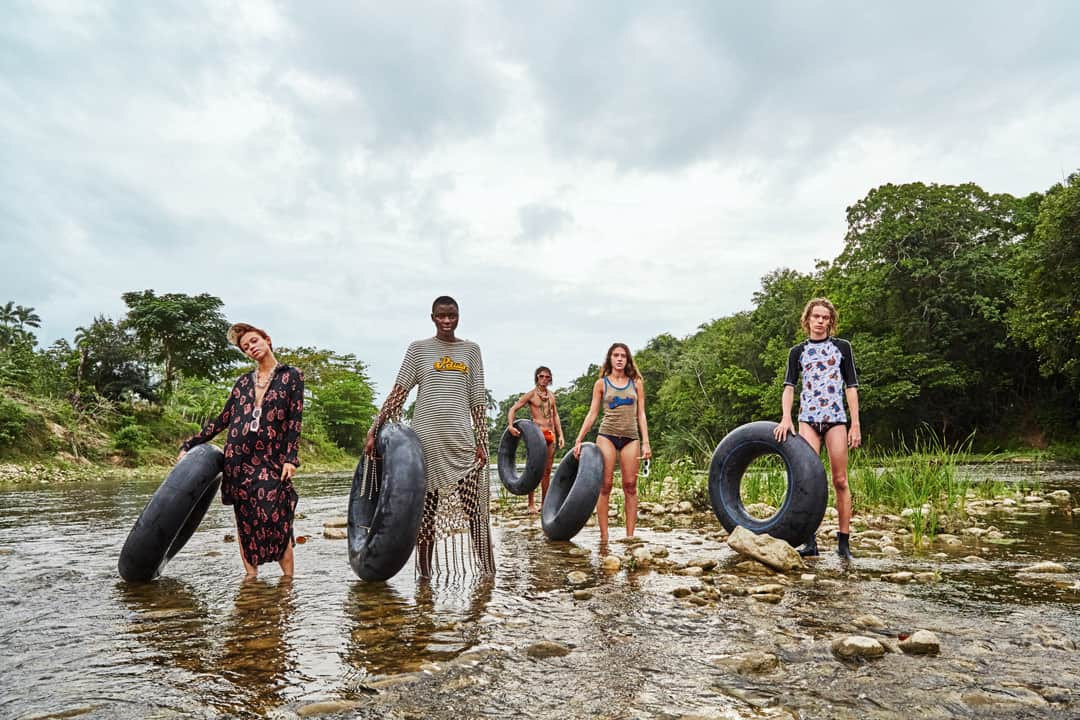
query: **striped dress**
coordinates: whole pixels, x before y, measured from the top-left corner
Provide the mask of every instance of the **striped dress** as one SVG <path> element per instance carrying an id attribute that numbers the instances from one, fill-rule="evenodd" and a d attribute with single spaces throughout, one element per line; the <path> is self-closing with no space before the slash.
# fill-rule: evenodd
<path id="1" fill-rule="evenodd" d="M 418 385 L 418 392 L 411 423 L 421 442 L 427 473 L 427 489 L 429 493 L 453 488 L 476 467 L 476 439 L 472 426 L 471 408 L 486 405 L 483 365 L 479 345 L 470 341 L 445 342 L 434 337 L 410 343 L 395 383 L 407 392 Z"/>

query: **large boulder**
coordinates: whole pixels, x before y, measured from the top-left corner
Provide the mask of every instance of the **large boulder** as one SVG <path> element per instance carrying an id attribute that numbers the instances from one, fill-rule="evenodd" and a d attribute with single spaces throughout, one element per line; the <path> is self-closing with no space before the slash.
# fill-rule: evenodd
<path id="1" fill-rule="evenodd" d="M 727 545 L 740 554 L 751 558 L 777 571 L 784 572 L 804 567 L 802 559 L 794 548 L 786 542 L 764 534 L 759 535 L 741 526 L 737 526 L 727 539 Z"/>

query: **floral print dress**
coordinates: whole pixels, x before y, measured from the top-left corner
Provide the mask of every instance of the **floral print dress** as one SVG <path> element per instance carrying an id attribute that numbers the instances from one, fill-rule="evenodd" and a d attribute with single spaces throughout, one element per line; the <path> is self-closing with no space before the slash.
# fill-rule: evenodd
<path id="1" fill-rule="evenodd" d="M 298 497 L 292 482 L 281 480 L 284 463 L 299 466 L 298 449 L 302 423 L 304 384 L 302 372 L 292 366 L 281 364 L 275 368 L 261 404 L 257 407 L 254 373 L 246 373 L 237 380 L 221 413 L 207 424 L 200 433 L 182 444 L 185 451 L 210 440 L 222 431 L 227 430 L 222 486 L 222 503 L 233 505 L 242 552 L 250 564 L 255 565 L 280 560 L 293 541 L 293 519 Z M 257 408 L 260 416 L 255 424 Z"/>

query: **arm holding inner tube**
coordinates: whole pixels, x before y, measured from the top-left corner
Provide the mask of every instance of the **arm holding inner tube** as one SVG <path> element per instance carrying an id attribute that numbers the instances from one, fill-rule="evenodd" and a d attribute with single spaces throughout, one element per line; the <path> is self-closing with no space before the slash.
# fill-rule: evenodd
<path id="1" fill-rule="evenodd" d="M 402 409 L 409 391 L 395 384 L 368 431 L 365 444 L 364 454 L 369 457 L 374 458 L 375 448 L 375 439 L 379 428 L 388 420 L 393 421 L 400 419 Z"/>
<path id="2" fill-rule="evenodd" d="M 602 380 L 597 380 L 594 385 L 590 408 L 576 439 L 573 451 L 575 458 L 580 457 L 580 446 L 585 436 L 589 431 L 596 420 L 599 414 L 600 405 L 602 401 L 604 389 Z"/>
<path id="3" fill-rule="evenodd" d="M 190 450 L 196 446 L 208 442 L 223 430 L 227 428 L 232 416 L 235 400 L 239 393 L 235 385 L 226 403 L 219 415 L 207 423 L 199 433 L 184 442 L 177 457 L 177 462 Z"/>
<path id="4" fill-rule="evenodd" d="M 774 436 L 777 440 L 782 442 L 788 434 L 796 434 L 791 418 L 794 394 L 794 387 L 791 385 L 785 385 L 782 396 L 782 416 L 779 424 L 774 430 Z"/>
<path id="5" fill-rule="evenodd" d="M 508 424 L 508 430 L 512 435 L 516 437 L 520 436 L 520 431 L 514 427 L 515 416 L 518 411 L 528 403 L 529 403 L 534 390 L 530 390 L 521 396 L 511 407 L 508 412 L 507 418 Z"/>

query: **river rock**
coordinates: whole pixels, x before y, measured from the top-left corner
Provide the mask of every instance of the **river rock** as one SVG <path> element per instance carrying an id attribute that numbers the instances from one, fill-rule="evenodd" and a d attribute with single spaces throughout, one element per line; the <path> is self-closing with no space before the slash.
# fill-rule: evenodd
<path id="1" fill-rule="evenodd" d="M 938 582 L 940 579 L 940 575 L 934 571 L 924 571 L 922 572 L 914 573 L 913 578 L 914 582 L 922 584 L 928 584 Z"/>
<path id="2" fill-rule="evenodd" d="M 653 558 L 666 558 L 669 556 L 669 552 L 668 548 L 661 546 L 651 546 L 649 550 Z"/>
<path id="3" fill-rule="evenodd" d="M 531 645 L 526 649 L 526 653 L 529 657 L 537 659 L 565 656 L 571 652 L 571 648 L 564 644 L 552 641 L 541 641 Z"/>
<path id="4" fill-rule="evenodd" d="M 566 577 L 568 581 L 573 584 L 582 584 L 588 581 L 588 575 L 582 571 L 572 571 L 568 573 Z"/>
<path id="5" fill-rule="evenodd" d="M 590 591 L 581 589 L 573 591 L 573 599 L 582 601 L 591 599 L 593 595 Z"/>
<path id="6" fill-rule="evenodd" d="M 863 614 L 853 620 L 854 625 L 859 627 L 874 628 L 884 628 L 886 623 L 874 614 Z"/>
<path id="7" fill-rule="evenodd" d="M 777 574 L 773 569 L 755 560 L 746 560 L 735 564 L 735 569 L 747 575 L 754 575 L 773 576 Z"/>
<path id="8" fill-rule="evenodd" d="M 962 701 L 970 707 L 979 711 L 993 713 L 1003 717 L 1008 713 L 1014 717 L 1023 710 L 1035 707 L 1046 708 L 1047 702 L 1041 695 L 1025 688 L 1011 687 L 1007 689 L 980 690 L 964 693 L 961 697 Z"/>
<path id="9" fill-rule="evenodd" d="M 812 583 L 816 581 L 818 575 L 811 573 L 804 573 L 800 575 L 800 581 L 804 583 Z"/>
<path id="10" fill-rule="evenodd" d="M 300 717 L 313 717 L 323 715 L 342 713 L 350 711 L 358 708 L 363 704 L 361 701 L 349 700 L 338 700 L 313 703 L 299 707 L 295 713 Z"/>
<path id="11" fill-rule="evenodd" d="M 227 543 L 231 543 L 236 542 L 236 536 L 231 533 L 226 533 L 223 537 L 223 542 Z"/>
<path id="12" fill-rule="evenodd" d="M 343 527 L 324 527 L 323 534 L 324 538 L 334 540 L 347 539 L 347 529 Z"/>
<path id="13" fill-rule="evenodd" d="M 632 545 L 641 544 L 645 542 L 641 537 L 635 536 L 625 537 L 619 538 L 616 542 L 623 544 L 627 544 Z"/>
<path id="14" fill-rule="evenodd" d="M 569 550 L 567 554 L 573 557 L 582 557 L 590 555 L 590 550 L 582 547 L 575 546 Z"/>
<path id="15" fill-rule="evenodd" d="M 975 555 L 969 555 L 960 559 L 966 562 L 981 562 L 984 560 L 982 557 Z"/>
<path id="16" fill-rule="evenodd" d="M 1025 567 L 1018 571 L 1021 573 L 1067 573 L 1067 568 L 1061 564 L 1049 561 L 1043 561 L 1030 566 Z"/>
<path id="17" fill-rule="evenodd" d="M 1043 497 L 1036 495 L 1028 495 L 1023 498 L 1023 502 L 1029 504 L 1041 503 L 1044 502 Z"/>
<path id="18" fill-rule="evenodd" d="M 638 567 L 648 567 L 652 562 L 653 558 L 648 548 L 642 547 L 637 547 L 633 549 L 631 556 L 635 565 Z"/>
<path id="19" fill-rule="evenodd" d="M 1046 499 L 1059 504 L 1071 504 L 1071 493 L 1067 490 L 1061 489 L 1050 492 L 1046 495 Z"/>
<path id="20" fill-rule="evenodd" d="M 901 584 L 911 582 L 915 575 L 909 571 L 900 571 L 898 572 L 880 575 L 880 579 L 886 582 Z"/>
<path id="21" fill-rule="evenodd" d="M 747 590 L 751 595 L 766 594 L 783 594 L 785 591 L 785 587 L 778 583 L 769 583 L 751 587 Z"/>
<path id="22" fill-rule="evenodd" d="M 679 574 L 684 576 L 691 577 L 700 577 L 704 572 L 702 568 L 698 567 L 690 566 L 692 567 L 686 567 L 681 570 Z"/>
<path id="23" fill-rule="evenodd" d="M 675 512 L 679 514 L 689 514 L 693 512 L 693 504 L 689 501 L 681 501 L 677 504 Z"/>
<path id="24" fill-rule="evenodd" d="M 622 561 L 618 556 L 608 555 L 601 560 L 601 565 L 602 569 L 608 572 L 616 572 L 620 570 L 622 565 Z"/>
<path id="25" fill-rule="evenodd" d="M 864 636 L 855 635 L 837 639 L 832 644 L 832 652 L 842 658 L 849 658 L 860 657 L 871 658 L 883 656 L 886 651 L 883 645 L 875 639 Z"/>
<path id="26" fill-rule="evenodd" d="M 348 525 L 348 521 L 347 517 L 341 516 L 333 517 L 324 521 L 323 526 L 325 528 L 346 528 Z"/>
<path id="27" fill-rule="evenodd" d="M 689 587 L 680 586 L 672 589 L 672 594 L 677 598 L 683 598 L 688 596 L 692 594 Z"/>
<path id="28" fill-rule="evenodd" d="M 733 670 L 741 674 L 759 674 L 771 672 L 779 667 L 779 658 L 773 654 L 758 650 L 754 650 L 744 653 L 712 659 L 711 664 Z"/>
<path id="29" fill-rule="evenodd" d="M 926 630 L 918 630 L 906 638 L 900 641 L 899 646 L 902 651 L 909 654 L 937 654 L 940 650 L 940 643 L 937 637 L 933 632 Z"/>
<path id="30" fill-rule="evenodd" d="M 886 545 L 881 547 L 881 551 L 885 556 L 890 557 L 895 557 L 901 554 L 900 550 L 894 546 L 890 545 Z"/>
<path id="31" fill-rule="evenodd" d="M 710 570 L 716 567 L 718 563 L 715 559 L 709 558 L 697 558 L 687 562 L 688 566 L 699 567 L 706 571 Z"/>
<path id="32" fill-rule="evenodd" d="M 728 538 L 727 543 L 736 552 L 754 559 L 778 571 L 785 572 L 798 568 L 805 567 L 797 551 L 786 542 L 764 534 L 758 535 L 738 525 Z"/>
<path id="33" fill-rule="evenodd" d="M 764 593 L 762 594 L 754 594 L 750 596 L 754 601 L 771 604 L 777 604 L 781 602 L 784 596 L 773 593 Z"/>

